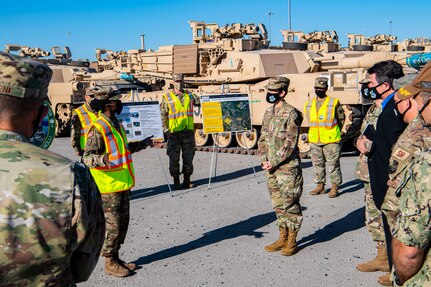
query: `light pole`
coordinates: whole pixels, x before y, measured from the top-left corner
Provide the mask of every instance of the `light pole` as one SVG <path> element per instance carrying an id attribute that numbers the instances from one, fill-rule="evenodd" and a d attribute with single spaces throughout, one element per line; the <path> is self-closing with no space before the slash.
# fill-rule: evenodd
<path id="1" fill-rule="evenodd" d="M 288 29 L 291 30 L 291 2 L 292 1 L 288 0 Z"/>
<path id="2" fill-rule="evenodd" d="M 70 47 L 71 41 L 70 43 L 71 32 L 66 32 L 66 34 L 68 38 L 68 44 Z"/>
<path id="3" fill-rule="evenodd" d="M 275 14 L 272 12 L 268 12 L 269 29 L 269 30 L 270 40 L 270 41 L 272 40 L 272 36 L 271 23 L 271 16 Z"/>
<path id="4" fill-rule="evenodd" d="M 390 30 L 389 35 L 392 35 L 392 22 L 394 21 L 390 20 L 389 21 L 389 26 Z"/>

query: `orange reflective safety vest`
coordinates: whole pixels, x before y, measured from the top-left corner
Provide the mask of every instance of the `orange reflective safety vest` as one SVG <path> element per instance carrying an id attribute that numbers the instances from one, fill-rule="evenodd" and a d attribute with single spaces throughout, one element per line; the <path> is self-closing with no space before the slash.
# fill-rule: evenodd
<path id="1" fill-rule="evenodd" d="M 93 124 L 93 125 L 103 136 L 105 147 L 105 152 L 109 153 L 110 167 L 99 167 L 91 168 L 90 171 L 101 193 L 108 193 L 119 192 L 131 189 L 135 184 L 134 169 L 133 167 L 132 156 L 128 148 L 128 144 L 125 131 L 121 125 L 121 131 L 117 131 L 107 120 L 100 116 Z"/>
<path id="2" fill-rule="evenodd" d="M 81 124 L 80 135 L 80 146 L 83 151 L 87 140 L 87 134 L 91 125 L 95 122 L 97 118 L 96 114 L 88 110 L 88 109 L 85 104 L 84 104 L 73 111 L 77 114 Z"/>
<path id="3" fill-rule="evenodd" d="M 316 98 L 307 102 L 304 107 L 304 112 L 310 125 L 308 134 L 310 143 L 323 143 L 323 144 L 339 142 L 341 139 L 341 132 L 337 120 L 335 116 L 336 111 L 336 107 L 339 102 L 338 99 L 333 98 L 327 96 L 319 110 L 317 110 L 316 103 Z"/>
<path id="4" fill-rule="evenodd" d="M 174 93 L 170 91 L 170 92 L 164 95 L 165 100 L 168 104 L 169 109 L 168 118 L 168 127 L 170 132 L 174 132 L 186 130 L 194 130 L 193 109 L 193 96 L 188 94 L 189 93 L 184 92 L 184 106 L 178 98 Z"/>

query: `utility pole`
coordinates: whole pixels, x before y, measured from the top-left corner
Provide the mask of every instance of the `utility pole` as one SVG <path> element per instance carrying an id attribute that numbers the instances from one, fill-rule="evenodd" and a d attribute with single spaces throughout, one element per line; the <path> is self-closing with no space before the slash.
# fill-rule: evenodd
<path id="1" fill-rule="evenodd" d="M 288 29 L 291 30 L 291 2 L 292 1 L 288 0 Z"/>
<path id="2" fill-rule="evenodd" d="M 66 34 L 68 38 L 68 46 L 72 45 L 71 44 L 70 37 L 71 39 L 71 32 L 66 32 Z"/>
<path id="3" fill-rule="evenodd" d="M 389 30 L 389 35 L 392 35 L 392 25 L 393 21 L 391 20 L 389 20 L 389 26 L 390 32 Z"/>
<path id="4" fill-rule="evenodd" d="M 272 36 L 271 23 L 271 16 L 275 14 L 272 12 L 268 12 L 269 29 L 269 31 L 270 40 L 272 40 Z"/>

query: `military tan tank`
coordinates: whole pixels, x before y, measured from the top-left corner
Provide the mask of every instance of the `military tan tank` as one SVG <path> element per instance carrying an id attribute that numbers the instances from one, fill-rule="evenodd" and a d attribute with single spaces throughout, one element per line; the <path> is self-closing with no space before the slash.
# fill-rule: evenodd
<path id="1" fill-rule="evenodd" d="M 52 53 L 39 48 L 34 48 L 26 46 L 7 44 L 4 52 L 14 52 L 20 56 L 30 58 L 49 65 L 53 72 L 53 76 L 49 86 L 48 92 L 51 105 L 53 111 L 57 122 L 56 129 L 56 136 L 68 136 L 70 133 L 70 120 L 73 109 L 81 105 L 84 101 L 85 87 L 97 85 L 105 86 L 109 86 L 124 93 L 128 93 L 132 90 L 137 94 L 149 89 L 145 84 L 133 79 L 131 76 L 119 73 L 113 70 L 108 70 L 98 73 L 95 68 L 89 67 L 91 63 L 87 60 L 72 60 L 72 54 L 68 46 L 62 49 L 57 46 L 50 48 L 54 57 L 46 59 Z"/>
<path id="2" fill-rule="evenodd" d="M 297 31 L 283 30 L 284 41 L 282 47 L 270 47 L 265 26 L 261 24 L 235 24 L 222 26 L 212 23 L 189 21 L 193 36 L 193 43 L 189 45 L 172 45 L 160 47 L 157 51 L 138 49 L 116 52 L 101 49 L 97 51 L 98 62 L 96 68 L 100 71 L 112 70 L 129 74 L 149 86 L 143 98 L 159 99 L 168 90 L 172 72 L 185 74 L 186 88 L 199 95 L 227 93 L 246 93 L 250 95 L 253 130 L 248 132 L 234 134 L 226 133 L 213 137 L 203 133 L 200 109 L 196 107 L 195 114 L 196 131 L 195 135 L 198 148 L 208 146 L 212 140 L 225 151 L 236 150 L 237 145 L 243 148 L 256 148 L 263 114 L 268 105 L 265 100 L 265 86 L 270 77 L 281 75 L 288 77 L 291 81 L 287 101 L 301 111 L 306 101 L 314 97 L 314 79 L 319 76 L 329 77 L 329 86 L 328 95 L 338 98 L 346 111 L 347 119 L 343 129 L 344 135 L 343 140 L 348 140 L 357 135 L 363 116 L 367 109 L 369 103 L 364 102 L 359 93 L 360 87 L 359 81 L 364 77 L 366 69 L 382 60 L 395 60 L 404 66 L 406 74 L 416 72 L 411 66 L 429 61 L 429 56 L 425 55 L 409 62 L 413 53 L 408 47 L 393 43 L 395 37 L 383 34 L 368 38 L 354 34 L 349 35 L 350 41 L 349 48 L 341 49 L 336 31 L 318 31 L 307 33 Z M 301 150 L 304 154 L 308 152 L 307 136 L 308 124 L 306 120 L 302 124 L 300 142 Z M 102 59 L 104 53 L 107 57 Z"/>

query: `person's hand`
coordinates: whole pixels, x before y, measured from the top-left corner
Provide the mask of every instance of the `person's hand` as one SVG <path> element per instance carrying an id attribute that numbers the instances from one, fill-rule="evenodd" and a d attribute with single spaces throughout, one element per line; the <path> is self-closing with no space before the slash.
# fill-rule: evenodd
<path id="1" fill-rule="evenodd" d="M 368 154 L 369 150 L 368 152 L 367 145 L 368 147 L 371 143 L 371 141 L 367 138 L 365 136 L 360 136 L 357 140 L 356 142 L 356 146 L 360 153 L 364 154 Z"/>
<path id="2" fill-rule="evenodd" d="M 103 159 L 103 162 L 108 169 L 110 169 L 111 164 L 110 166 L 110 164 L 109 155 L 108 153 L 104 155 L 102 161 Z"/>
<path id="3" fill-rule="evenodd" d="M 153 135 L 150 136 L 146 138 L 141 141 L 144 145 L 148 147 L 148 146 L 153 147 L 154 145 L 154 141 L 151 139 L 155 136 Z"/>
<path id="4" fill-rule="evenodd" d="M 159 141 L 153 141 L 153 147 L 160 148 L 162 148 L 164 144 L 163 142 Z"/>
<path id="5" fill-rule="evenodd" d="M 265 161 L 267 162 L 263 162 L 262 165 L 262 169 L 268 171 L 272 169 L 272 166 L 269 161 Z"/>

